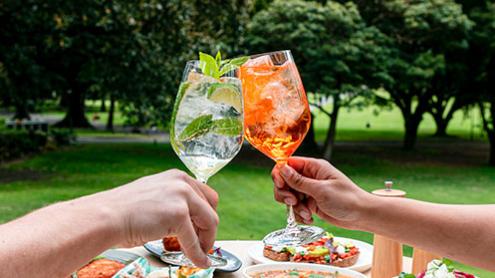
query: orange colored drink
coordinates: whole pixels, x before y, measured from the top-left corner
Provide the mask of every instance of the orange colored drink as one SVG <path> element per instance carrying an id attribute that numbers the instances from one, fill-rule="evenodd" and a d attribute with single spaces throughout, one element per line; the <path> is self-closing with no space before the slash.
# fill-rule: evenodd
<path id="1" fill-rule="evenodd" d="M 246 63 L 241 69 L 240 75 L 244 97 L 244 110 L 245 138 L 257 149 L 277 162 L 284 162 L 294 153 L 304 138 L 310 126 L 311 116 L 307 99 L 296 65 L 290 60 L 281 65 L 276 65 L 265 63 L 258 58 L 251 62 Z"/>

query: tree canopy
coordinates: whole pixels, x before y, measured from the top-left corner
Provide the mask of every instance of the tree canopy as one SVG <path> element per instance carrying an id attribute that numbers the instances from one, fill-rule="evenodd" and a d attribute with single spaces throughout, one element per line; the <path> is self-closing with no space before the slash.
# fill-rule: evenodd
<path id="1" fill-rule="evenodd" d="M 335 135 L 336 125 L 339 109 L 344 106 L 350 106 L 358 96 L 371 96 L 371 89 L 392 81 L 386 69 L 387 59 L 390 54 L 386 45 L 388 40 L 376 27 L 368 27 L 361 17 L 356 5 L 350 2 L 345 4 L 330 1 L 323 5 L 315 2 L 308 2 L 297 0 L 275 1 L 266 8 L 255 15 L 249 25 L 246 40 L 249 49 L 253 52 L 265 52 L 280 49 L 290 49 L 293 53 L 304 83 L 307 90 L 319 96 L 331 97 L 333 104 L 333 111 L 328 111 L 316 102 L 311 103 L 320 108 L 331 118 L 331 122 L 324 152 L 326 158 L 330 158 Z"/>

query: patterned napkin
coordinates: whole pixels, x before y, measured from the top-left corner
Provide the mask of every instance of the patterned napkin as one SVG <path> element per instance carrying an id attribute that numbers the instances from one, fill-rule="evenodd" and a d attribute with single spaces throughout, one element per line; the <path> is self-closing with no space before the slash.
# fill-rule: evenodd
<path id="1" fill-rule="evenodd" d="M 144 258 L 140 257 L 122 269 L 113 276 L 113 278 L 163 278 L 167 277 L 172 278 L 177 278 L 177 271 L 178 267 L 168 267 L 162 268 L 154 267 L 150 265 L 149 261 Z M 214 270 L 213 268 L 209 268 L 197 272 L 189 277 L 192 278 L 212 278 Z"/>

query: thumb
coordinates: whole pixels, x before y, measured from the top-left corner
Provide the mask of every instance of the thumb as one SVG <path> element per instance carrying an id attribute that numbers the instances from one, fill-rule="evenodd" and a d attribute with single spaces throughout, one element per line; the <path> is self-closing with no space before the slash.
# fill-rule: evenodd
<path id="1" fill-rule="evenodd" d="M 318 180 L 311 179 L 304 176 L 300 174 L 291 167 L 285 164 L 280 170 L 280 174 L 285 181 L 288 186 L 297 191 L 304 193 L 313 197 L 317 196 L 317 192 L 319 192 L 321 186 Z"/>

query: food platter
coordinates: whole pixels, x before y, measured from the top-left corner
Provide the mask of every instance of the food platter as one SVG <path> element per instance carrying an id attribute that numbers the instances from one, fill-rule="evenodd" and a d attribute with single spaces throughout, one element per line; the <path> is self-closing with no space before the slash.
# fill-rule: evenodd
<path id="1" fill-rule="evenodd" d="M 355 271 L 364 272 L 371 268 L 373 252 L 373 246 L 365 242 L 353 239 L 340 237 L 335 237 L 335 240 L 341 242 L 348 242 L 353 244 L 360 249 L 360 255 L 356 263 L 345 269 L 350 269 Z M 248 249 L 248 254 L 254 263 L 259 264 L 286 263 L 284 262 L 277 262 L 265 257 L 263 253 L 264 246 L 262 242 L 257 242 Z"/>

